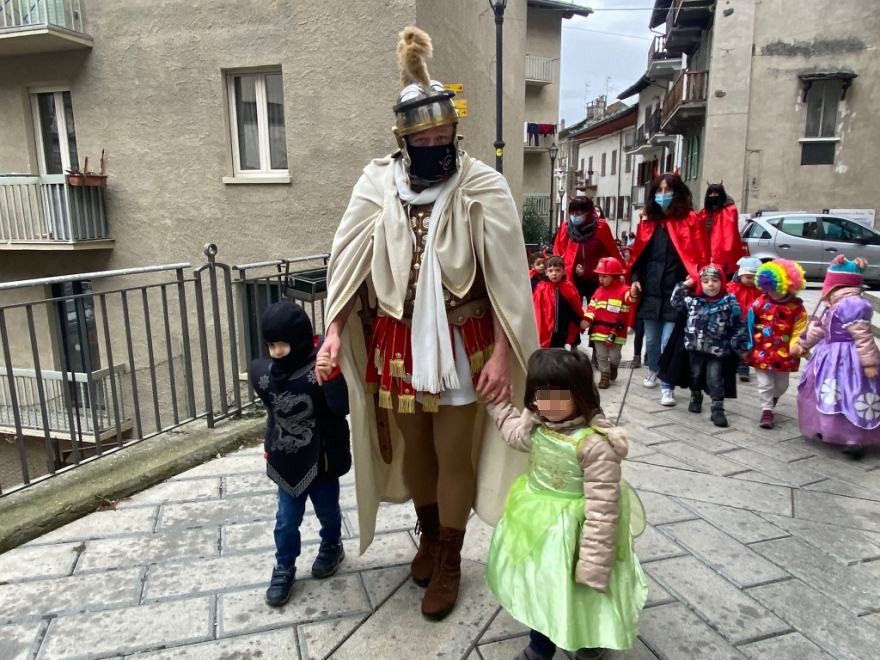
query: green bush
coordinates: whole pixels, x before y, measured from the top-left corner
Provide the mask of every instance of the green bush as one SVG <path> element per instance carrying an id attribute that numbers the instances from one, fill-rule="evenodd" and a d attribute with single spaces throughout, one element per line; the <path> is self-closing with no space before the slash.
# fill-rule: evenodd
<path id="1" fill-rule="evenodd" d="M 537 212 L 532 204 L 526 204 L 523 214 L 522 222 L 522 226 L 524 238 L 526 244 L 543 244 L 547 239 L 548 226 Z"/>

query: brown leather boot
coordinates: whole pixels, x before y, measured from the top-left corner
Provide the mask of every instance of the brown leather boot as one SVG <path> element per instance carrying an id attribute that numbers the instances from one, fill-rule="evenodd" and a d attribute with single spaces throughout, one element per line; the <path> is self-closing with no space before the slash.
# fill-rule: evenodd
<path id="1" fill-rule="evenodd" d="M 607 372 L 601 372 L 600 379 L 598 386 L 599 389 L 605 389 L 609 388 L 610 384 L 609 373 Z"/>
<path id="2" fill-rule="evenodd" d="M 452 610 L 457 600 L 461 575 L 461 552 L 465 531 L 441 526 L 439 533 L 438 549 L 435 561 L 433 574 L 422 601 L 422 612 L 425 617 L 434 620 L 442 620 Z"/>
<path id="3" fill-rule="evenodd" d="M 420 534 L 418 550 L 411 564 L 411 575 L 414 582 L 419 586 L 426 587 L 429 583 L 433 572 L 438 542 L 439 525 L 439 515 L 437 502 L 419 507 L 414 507 L 417 517 L 416 532 Z"/>

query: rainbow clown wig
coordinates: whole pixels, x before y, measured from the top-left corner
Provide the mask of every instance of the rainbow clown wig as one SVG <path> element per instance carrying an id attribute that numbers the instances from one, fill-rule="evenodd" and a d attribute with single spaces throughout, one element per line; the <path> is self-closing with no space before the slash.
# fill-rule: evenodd
<path id="1" fill-rule="evenodd" d="M 805 278 L 803 268 L 796 262 L 784 259 L 776 259 L 760 265 L 755 274 L 757 287 L 765 292 L 784 296 L 790 294 L 794 294 L 805 287 Z"/>

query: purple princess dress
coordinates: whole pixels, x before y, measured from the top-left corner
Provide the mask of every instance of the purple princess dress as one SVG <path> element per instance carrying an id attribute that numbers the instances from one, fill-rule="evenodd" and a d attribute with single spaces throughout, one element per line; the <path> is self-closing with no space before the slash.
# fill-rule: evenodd
<path id="1" fill-rule="evenodd" d="M 865 368 L 880 368 L 880 353 L 871 331 L 872 306 L 862 296 L 859 287 L 840 287 L 832 291 L 829 297 L 829 305 L 818 320 L 812 320 L 807 332 L 799 339 L 799 344 L 804 350 L 812 349 L 798 389 L 798 419 L 801 432 L 807 438 L 819 438 L 828 443 L 859 446 L 880 445 L 880 377 L 867 378 Z"/>

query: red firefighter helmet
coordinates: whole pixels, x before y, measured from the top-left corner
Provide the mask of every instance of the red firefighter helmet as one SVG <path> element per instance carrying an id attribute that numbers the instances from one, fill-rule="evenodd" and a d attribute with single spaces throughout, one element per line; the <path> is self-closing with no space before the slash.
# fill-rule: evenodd
<path id="1" fill-rule="evenodd" d="M 624 275 L 624 270 L 619 260 L 614 257 L 605 257 L 600 259 L 594 273 L 598 275 L 604 275 L 619 276 Z"/>

